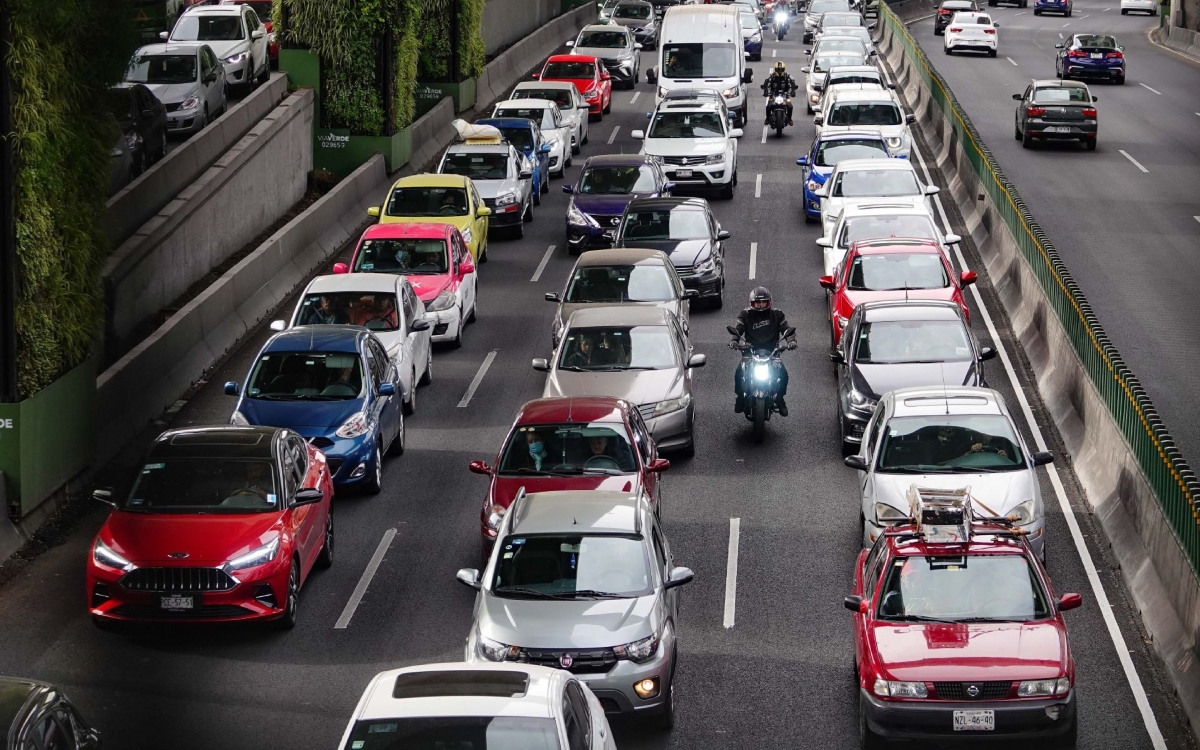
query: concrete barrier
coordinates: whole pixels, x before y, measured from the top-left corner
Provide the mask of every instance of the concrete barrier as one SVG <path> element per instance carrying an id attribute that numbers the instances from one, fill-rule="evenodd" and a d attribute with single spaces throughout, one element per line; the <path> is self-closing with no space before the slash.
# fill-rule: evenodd
<path id="1" fill-rule="evenodd" d="M 451 124 L 455 118 L 454 103 L 452 97 L 445 97 L 430 111 L 413 123 L 412 130 L 413 153 L 407 164 L 398 171 L 401 176 L 422 172 L 429 163 L 438 158 L 456 135 Z"/>
<path id="2" fill-rule="evenodd" d="M 1159 38 L 1162 44 L 1173 50 L 1200 60 L 1200 33 L 1177 26 L 1166 25 L 1159 30 Z"/>
<path id="3" fill-rule="evenodd" d="M 1200 670 L 1197 666 L 1196 647 L 1200 624 L 1200 582 L 1151 482 L 1088 371 L 1034 269 L 1026 259 L 1005 215 L 1029 216 L 1023 202 L 1009 190 L 1012 206 L 999 206 L 991 194 L 1003 179 L 1001 174 L 986 185 L 972 160 L 982 161 L 984 152 L 964 144 L 961 133 L 970 120 L 961 112 L 953 123 L 936 100 L 918 66 L 933 63 L 915 61 L 886 24 L 881 23 L 883 39 L 878 46 L 932 151 L 932 157 L 949 184 L 942 196 L 956 203 L 989 277 L 1029 360 L 1040 393 L 1071 457 L 1071 464 L 1119 562 L 1121 573 L 1193 727 L 1200 726 Z M 1096 334 L 1095 351 L 1103 351 L 1105 360 L 1118 362 L 1110 377 L 1136 382 L 1106 338 L 1084 300 L 1077 310 L 1062 314 L 1082 317 Z M 1054 272 L 1075 299 L 1084 299 L 1047 239 L 1030 219 L 1038 242 Z M 1166 459 L 1177 453 L 1149 408 L 1144 430 L 1160 441 Z M 1185 468 L 1178 481 L 1192 489 L 1195 476 Z M 1069 548 L 1069 540 L 1060 540 L 1061 548 Z"/>
<path id="4" fill-rule="evenodd" d="M 383 156 L 378 154 L 261 245 L 97 378 L 97 465 L 104 463 L 151 421 L 186 392 L 228 350 L 370 222 L 365 210 L 376 202 L 388 181 Z"/>
<path id="5" fill-rule="evenodd" d="M 304 194 L 312 164 L 313 91 L 305 88 L 292 95 L 268 114 L 211 166 L 111 254 L 102 272 L 106 294 L 106 348 L 110 361 L 123 352 L 138 331 L 211 270 L 284 215 Z"/>
<path id="6" fill-rule="evenodd" d="M 107 203 L 103 229 L 111 247 L 116 248 L 209 168 L 287 96 L 287 75 L 275 73 L 267 84 L 258 88 L 199 133 L 193 135 L 110 199 Z"/>
<path id="7" fill-rule="evenodd" d="M 551 20 L 561 11 L 561 0 L 487 0 L 482 26 L 486 54 L 490 56 L 500 49 L 510 45 Z"/>

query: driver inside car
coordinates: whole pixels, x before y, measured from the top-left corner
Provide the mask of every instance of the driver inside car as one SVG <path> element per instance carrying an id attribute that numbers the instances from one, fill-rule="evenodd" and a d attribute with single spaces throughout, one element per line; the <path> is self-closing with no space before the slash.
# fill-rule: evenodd
<path id="1" fill-rule="evenodd" d="M 592 459 L 608 458 L 617 464 L 622 471 L 634 471 L 633 457 L 627 445 L 618 440 L 613 440 L 606 436 L 592 436 L 587 440 L 588 452 L 581 464 L 586 467 Z M 599 460 L 591 462 L 596 468 L 612 468 L 606 466 L 607 461 Z"/>

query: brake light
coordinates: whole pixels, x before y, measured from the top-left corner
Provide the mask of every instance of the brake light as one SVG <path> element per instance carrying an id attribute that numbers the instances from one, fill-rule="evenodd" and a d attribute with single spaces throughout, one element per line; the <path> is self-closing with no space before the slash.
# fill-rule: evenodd
<path id="1" fill-rule="evenodd" d="M 1087 57 L 1087 53 L 1081 50 L 1070 50 L 1066 53 L 1068 58 L 1083 58 Z"/>
<path id="2" fill-rule="evenodd" d="M 1085 107 L 1082 111 L 1084 117 L 1091 118 L 1095 118 L 1097 115 L 1097 110 L 1092 107 Z"/>
<path id="3" fill-rule="evenodd" d="M 947 9 L 942 9 L 938 11 L 939 16 L 940 15 L 951 15 L 952 11 L 951 11 Z"/>
<path id="4" fill-rule="evenodd" d="M 961 33 L 963 29 L 960 27 L 952 27 L 948 30 L 955 33 Z"/>
<path id="5" fill-rule="evenodd" d="M 1031 116 L 1039 116 L 1044 115 L 1046 111 L 1044 107 L 1029 105 L 1026 109 L 1027 114 Z"/>
<path id="6" fill-rule="evenodd" d="M 984 33 L 987 34 L 994 34 L 996 33 L 995 29 L 984 29 Z"/>
<path id="7" fill-rule="evenodd" d="M 1110 52 L 1105 56 L 1109 59 L 1123 59 L 1124 56 L 1122 52 L 1118 51 Z"/>

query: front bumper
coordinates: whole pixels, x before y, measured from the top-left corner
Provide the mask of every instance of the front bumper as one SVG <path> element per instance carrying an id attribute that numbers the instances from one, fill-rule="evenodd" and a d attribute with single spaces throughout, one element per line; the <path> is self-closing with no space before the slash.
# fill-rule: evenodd
<path id="1" fill-rule="evenodd" d="M 686 289 L 694 289 L 698 291 L 701 298 L 713 298 L 720 297 L 723 285 L 722 268 L 719 264 L 714 270 L 703 274 L 686 274 L 680 273 L 681 279 Z"/>
<path id="2" fill-rule="evenodd" d="M 523 212 L 524 204 L 521 202 L 501 207 L 497 207 L 489 203 L 492 213 L 489 219 L 489 231 L 492 230 L 506 228 L 520 224 L 523 220 L 524 210 Z"/>
<path id="3" fill-rule="evenodd" d="M 1073 691 L 1061 698 L 955 702 L 945 701 L 883 701 L 860 688 L 860 710 L 868 727 L 877 734 L 888 739 L 935 741 L 939 740 L 1038 739 L 1059 737 L 1070 731 L 1076 722 L 1076 703 Z M 995 712 L 995 730 L 988 732 L 954 732 L 953 727 L 954 710 L 991 710 Z"/>
<path id="4" fill-rule="evenodd" d="M 614 82 L 623 83 L 636 83 L 638 71 L 636 66 L 631 64 L 628 68 L 621 65 L 606 67 Z"/>
<path id="5" fill-rule="evenodd" d="M 574 675 L 589 687 L 600 702 L 606 713 L 629 716 L 654 714 L 664 709 L 673 678 L 674 664 L 674 642 L 664 638 L 659 645 L 659 650 L 651 661 L 641 664 L 621 659 L 608 673 L 598 674 L 579 673 Z M 659 686 L 658 694 L 651 698 L 644 699 L 637 695 L 632 685 L 646 679 L 657 679 Z"/>
<path id="6" fill-rule="evenodd" d="M 693 443 L 694 405 L 694 400 L 684 408 L 668 413 L 656 418 L 646 418 L 645 423 L 660 450 L 669 451 L 685 448 Z"/>
<path id="7" fill-rule="evenodd" d="M 180 110 L 168 113 L 167 118 L 167 132 L 188 134 L 197 132 L 204 127 L 204 121 L 203 104 L 201 106 L 191 110 Z"/>
<path id="8" fill-rule="evenodd" d="M 333 434 L 307 434 L 302 430 L 298 430 L 305 439 L 311 442 L 325 454 L 335 488 L 340 488 L 357 485 L 374 474 L 374 465 L 377 436 L 373 431 L 356 438 L 340 438 Z"/>
<path id="9" fill-rule="evenodd" d="M 457 305 L 447 310 L 434 313 L 426 313 L 426 317 L 430 322 L 432 326 L 431 342 L 435 343 L 452 341 L 456 339 L 461 322 L 460 310 Z"/>
<path id="10" fill-rule="evenodd" d="M 705 164 L 690 165 L 685 167 L 667 164 L 663 164 L 663 170 L 668 180 L 681 187 L 714 187 L 727 185 L 733 181 L 733 170 L 729 162 L 723 162 L 711 165 Z M 691 170 L 690 176 L 679 176 L 678 171 L 682 170 Z"/>
<path id="11" fill-rule="evenodd" d="M 1043 3 L 1035 2 L 1033 7 L 1034 11 L 1044 13 L 1048 12 L 1066 14 L 1071 9 L 1066 3 Z"/>
<path id="12" fill-rule="evenodd" d="M 235 64 L 231 64 L 221 63 L 224 67 L 228 84 L 233 86 L 247 83 L 251 79 L 250 67 L 252 63 L 252 59 L 251 55 L 247 54 L 246 58 L 240 62 Z"/>
<path id="13" fill-rule="evenodd" d="M 566 228 L 568 246 L 573 249 L 607 248 L 613 246 L 615 239 L 616 227 L 611 225 L 611 221 L 608 217 L 594 216 L 600 226 L 599 229 L 585 227 L 581 225 L 567 223 Z"/>

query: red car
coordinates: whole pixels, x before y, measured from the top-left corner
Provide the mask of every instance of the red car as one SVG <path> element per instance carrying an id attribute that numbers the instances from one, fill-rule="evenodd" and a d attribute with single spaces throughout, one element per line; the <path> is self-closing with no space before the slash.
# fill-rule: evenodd
<path id="1" fill-rule="evenodd" d="M 845 325 L 857 305 L 870 301 L 930 299 L 952 301 L 958 304 L 969 322 L 970 314 L 963 292 L 965 287 L 976 282 L 976 273 L 969 271 L 956 275 L 948 259 L 937 243 L 927 240 L 889 238 L 859 241 L 852 244 L 845 259 L 837 268 L 834 276 L 821 276 L 818 283 L 827 290 L 833 346 L 837 346 Z"/>
<path id="2" fill-rule="evenodd" d="M 334 273 L 387 273 L 403 275 L 407 277 L 433 323 L 431 341 L 461 344 L 463 327 L 476 318 L 477 274 L 471 255 L 457 228 L 449 224 L 423 223 L 374 224 L 363 233 L 349 265 L 337 262 L 333 268 Z"/>
<path id="3" fill-rule="evenodd" d="M 1062 612 L 1082 605 L 1080 594 L 1054 595 L 1046 573 L 1018 527 L 1009 526 L 1006 519 L 982 518 L 965 491 L 918 490 L 915 486 L 909 491 L 914 522 L 892 527 L 858 556 L 852 595 L 845 599 L 845 607 L 854 613 L 855 670 L 859 688 L 861 747 L 874 749 L 890 738 L 926 742 L 997 739 L 1015 748 L 1022 740 L 1052 740 L 1054 747 L 1075 748 L 1076 731 L 1075 667 Z"/>
<path id="4" fill-rule="evenodd" d="M 597 490 L 635 493 L 644 489 L 657 513 L 661 494 L 660 473 L 670 467 L 670 461 L 658 457 L 656 445 L 637 408 L 627 401 L 608 397 L 565 397 L 537 399 L 526 403 L 519 412 L 493 467 L 482 461 L 471 461 L 470 471 L 492 478 L 480 513 L 484 558 L 490 554 L 502 516 L 522 488 L 529 493 L 563 490 Z"/>
<path id="5" fill-rule="evenodd" d="M 86 595 L 93 620 L 102 627 L 118 621 L 235 621 L 272 620 L 279 628 L 290 629 L 296 621 L 300 588 L 315 567 L 329 567 L 333 558 L 332 481 L 324 455 L 291 430 L 277 428 L 222 426 L 172 430 L 161 434 L 147 452 L 129 495 L 119 501 L 111 490 L 99 489 L 93 495 L 114 507 L 91 546 L 86 573 Z"/>
<path id="6" fill-rule="evenodd" d="M 546 81 L 562 81 L 574 84 L 588 104 L 590 118 L 597 121 L 603 119 L 603 115 L 611 112 L 612 85 L 611 76 L 604 67 L 603 63 L 596 57 L 577 55 L 555 55 L 548 58 L 541 72 L 534 74 L 534 78 Z"/>

